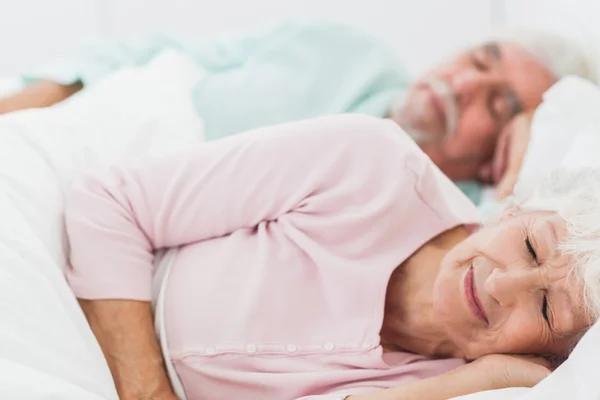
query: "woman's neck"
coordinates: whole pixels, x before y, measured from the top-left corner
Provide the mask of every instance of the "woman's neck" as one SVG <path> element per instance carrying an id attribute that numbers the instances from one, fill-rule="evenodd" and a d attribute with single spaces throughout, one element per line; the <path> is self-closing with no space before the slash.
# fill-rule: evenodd
<path id="1" fill-rule="evenodd" d="M 468 231 L 462 226 L 447 231 L 439 235 L 428 242 L 418 250 L 394 271 L 389 282 L 387 290 L 384 320 L 381 332 L 382 345 L 389 350 L 405 351 L 433 357 L 460 357 L 456 347 L 449 339 L 444 327 L 439 322 L 435 314 L 432 303 L 432 297 L 434 284 L 439 271 L 439 265 L 449 250 L 469 235 Z"/>

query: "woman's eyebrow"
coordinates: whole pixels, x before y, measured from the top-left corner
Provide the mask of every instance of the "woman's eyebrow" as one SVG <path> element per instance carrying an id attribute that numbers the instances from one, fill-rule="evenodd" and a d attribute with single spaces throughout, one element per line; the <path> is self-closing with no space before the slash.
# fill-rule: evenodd
<path id="1" fill-rule="evenodd" d="M 560 256 L 560 252 L 557 233 L 555 225 L 548 220 L 544 220 L 541 227 L 542 231 L 549 232 L 545 235 L 548 239 L 547 243 L 549 256 Z"/>

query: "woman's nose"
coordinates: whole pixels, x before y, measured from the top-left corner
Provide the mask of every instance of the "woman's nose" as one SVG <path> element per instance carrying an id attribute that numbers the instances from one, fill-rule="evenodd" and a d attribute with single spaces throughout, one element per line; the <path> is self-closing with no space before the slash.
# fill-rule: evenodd
<path id="1" fill-rule="evenodd" d="M 485 281 L 484 287 L 488 294 L 492 297 L 502 306 L 509 306 L 515 302 L 518 298 L 531 293 L 537 289 L 539 285 L 538 275 L 532 270 L 517 268 L 505 269 L 495 268 Z"/>

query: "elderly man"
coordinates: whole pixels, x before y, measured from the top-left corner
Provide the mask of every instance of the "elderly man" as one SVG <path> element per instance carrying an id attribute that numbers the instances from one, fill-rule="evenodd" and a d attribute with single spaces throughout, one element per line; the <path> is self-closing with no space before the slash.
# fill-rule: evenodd
<path id="1" fill-rule="evenodd" d="M 529 32 L 498 37 L 466 50 L 412 82 L 391 50 L 378 40 L 352 28 L 332 24 L 292 22 L 263 33 L 211 39 L 183 40 L 162 36 L 148 37 L 137 41 L 97 43 L 73 56 L 42 68 L 24 77 L 29 85 L 21 93 L 0 101 L 0 113 L 26 108 L 48 106 L 63 100 L 121 67 L 128 65 L 143 65 L 163 49 L 176 49 L 188 54 L 206 71 L 205 77 L 193 90 L 195 106 L 205 122 L 207 140 L 213 140 L 261 126 L 336 113 L 359 113 L 391 118 L 410 133 L 432 160 L 453 180 L 475 180 L 499 184 L 501 193 L 509 192 L 528 142 L 528 132 L 531 115 L 542 99 L 542 94 L 562 76 L 572 74 L 592 79 L 594 69 L 590 61 L 569 42 L 550 35 Z"/>

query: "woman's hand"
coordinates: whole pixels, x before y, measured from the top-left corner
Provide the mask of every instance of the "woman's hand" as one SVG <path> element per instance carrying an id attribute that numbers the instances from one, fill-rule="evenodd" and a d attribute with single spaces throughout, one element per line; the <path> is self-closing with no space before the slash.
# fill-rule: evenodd
<path id="1" fill-rule="evenodd" d="M 545 359 L 525 356 L 493 355 L 488 355 L 468 364 L 462 366 L 447 373 L 397 387 L 361 395 L 350 396 L 346 400 L 418 400 L 422 399 L 435 400 L 443 400 L 489 390 L 502 389 L 512 387 L 530 387 L 535 385 L 550 374 L 549 364 Z"/>
<path id="2" fill-rule="evenodd" d="M 463 367 L 472 369 L 475 374 L 484 375 L 482 379 L 489 380 L 489 384 L 495 389 L 514 387 L 531 387 L 537 384 L 551 373 L 550 364 L 546 359 L 538 357 L 528 356 L 519 356 L 493 354 L 481 358 Z"/>

